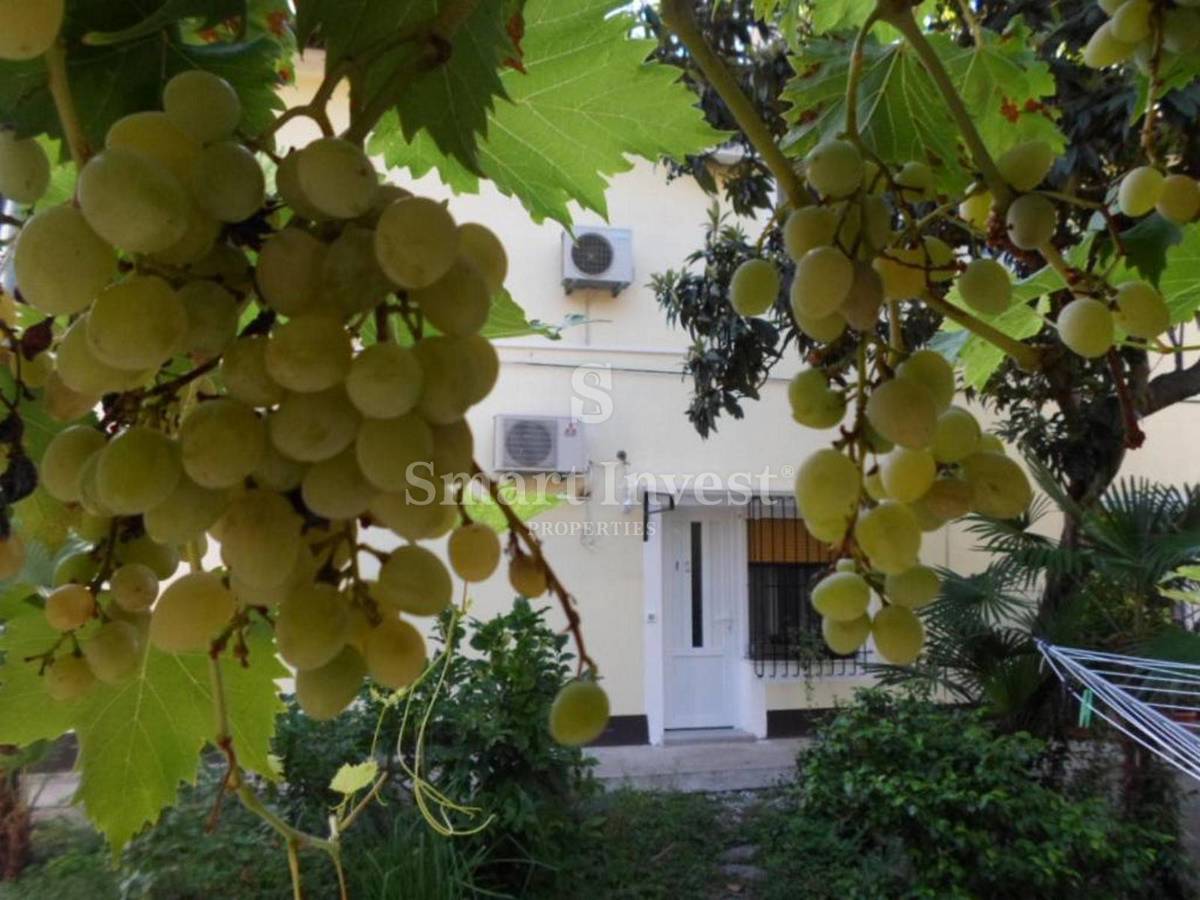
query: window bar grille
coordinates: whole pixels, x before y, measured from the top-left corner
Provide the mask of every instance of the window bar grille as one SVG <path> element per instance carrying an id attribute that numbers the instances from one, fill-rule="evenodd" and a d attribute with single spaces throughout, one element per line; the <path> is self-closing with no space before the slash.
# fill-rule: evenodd
<path id="1" fill-rule="evenodd" d="M 833 560 L 829 548 L 808 533 L 799 517 L 794 497 L 752 497 L 748 509 L 749 644 L 747 651 L 757 677 L 798 677 L 802 675 L 850 675 L 859 673 L 865 658 L 863 653 L 841 656 L 835 655 L 826 647 L 821 632 L 821 618 L 811 605 L 811 589 L 827 572 Z"/>

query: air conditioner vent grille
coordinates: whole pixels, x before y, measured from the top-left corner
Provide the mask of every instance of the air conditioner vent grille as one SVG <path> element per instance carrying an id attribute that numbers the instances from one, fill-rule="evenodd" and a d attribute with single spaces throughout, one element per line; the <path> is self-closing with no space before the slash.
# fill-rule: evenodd
<path id="1" fill-rule="evenodd" d="M 504 443 L 505 455 L 512 465 L 522 468 L 553 467 L 556 454 L 557 432 L 553 422 L 533 420 L 521 420 L 511 424 L 504 435 Z"/>
<path id="2" fill-rule="evenodd" d="M 604 274 L 611 269 L 614 261 L 614 249 L 612 244 L 605 236 L 595 233 L 587 233 L 579 236 L 575 241 L 571 249 L 572 260 L 577 268 L 582 272 L 588 275 L 597 276 Z"/>

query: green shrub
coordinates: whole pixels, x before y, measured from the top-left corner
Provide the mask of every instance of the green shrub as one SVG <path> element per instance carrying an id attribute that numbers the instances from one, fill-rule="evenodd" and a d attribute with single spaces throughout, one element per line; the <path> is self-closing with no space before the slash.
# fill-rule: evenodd
<path id="1" fill-rule="evenodd" d="M 467 624 L 469 650 L 457 654 L 448 669 L 441 696 L 436 699 L 427 752 L 427 765 L 439 788 L 450 797 L 479 807 L 494 820 L 482 833 L 466 842 L 473 852 L 486 851 L 485 879 L 496 888 L 522 894 L 533 884 L 556 881 L 563 859 L 580 840 L 584 825 L 576 802 L 596 790 L 590 774 L 590 762 L 578 748 L 561 747 L 550 738 L 547 725 L 549 709 L 560 687 L 573 676 L 573 658 L 566 648 L 568 637 L 547 627 L 543 610 L 535 610 L 525 599 L 517 599 L 510 611 L 485 622 L 473 620 Z M 418 692 L 418 699 L 427 700 L 434 683 L 428 680 Z"/>
<path id="2" fill-rule="evenodd" d="M 1039 779 L 1045 744 L 1029 736 L 997 734 L 979 713 L 955 710 L 926 701 L 865 690 L 822 731 L 814 746 L 802 754 L 795 815 L 807 823 L 796 826 L 795 839 L 809 842 L 820 825 L 830 833 L 826 844 L 872 886 L 865 896 L 1114 898 L 1163 897 L 1175 891 L 1170 873 L 1177 854 L 1173 836 L 1121 820 L 1107 802 L 1099 797 L 1073 799 L 1044 785 Z M 897 879 L 909 881 L 906 890 L 897 890 Z M 805 849 L 802 864 L 812 855 Z"/>
<path id="3" fill-rule="evenodd" d="M 0 882 L 0 900 L 119 900 L 118 873 L 113 867 L 111 856 L 99 835 L 89 827 L 76 825 L 64 820 L 52 820 L 35 827 L 32 836 L 33 855 L 30 864 L 15 882 Z"/>

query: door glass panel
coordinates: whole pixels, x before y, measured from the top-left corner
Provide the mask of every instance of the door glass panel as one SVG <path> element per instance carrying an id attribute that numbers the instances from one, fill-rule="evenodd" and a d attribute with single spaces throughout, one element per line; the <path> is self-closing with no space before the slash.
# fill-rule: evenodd
<path id="1" fill-rule="evenodd" d="M 703 621 L 703 589 L 702 526 L 700 522 L 692 522 L 691 527 L 691 646 L 697 648 L 704 646 Z"/>

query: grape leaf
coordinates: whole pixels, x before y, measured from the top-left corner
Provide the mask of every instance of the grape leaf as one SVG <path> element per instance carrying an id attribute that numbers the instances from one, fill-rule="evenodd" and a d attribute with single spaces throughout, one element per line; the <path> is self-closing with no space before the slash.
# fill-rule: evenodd
<path id="1" fill-rule="evenodd" d="M 366 788 L 374 781 L 378 773 L 378 763 L 373 760 L 369 760 L 356 764 L 343 764 L 330 782 L 330 789 L 344 795 L 350 795 Z"/>
<path id="2" fill-rule="evenodd" d="M 560 505 L 562 498 L 543 491 L 531 491 L 527 493 L 518 489 L 516 485 L 501 483 L 499 490 L 508 505 L 520 521 L 528 521 Z M 473 521 L 487 525 L 501 534 L 508 530 L 508 524 L 504 513 L 496 502 L 486 493 L 476 494 L 466 493 L 463 498 L 464 507 Z"/>
<path id="3" fill-rule="evenodd" d="M 75 731 L 79 737 L 81 782 L 78 795 L 92 819 L 118 851 L 144 824 L 156 820 L 162 809 L 175 801 L 180 784 L 195 782 L 202 748 L 216 737 L 208 657 L 205 653 L 170 655 L 147 647 L 136 675 L 118 686 L 99 684 L 80 700 L 65 704 L 49 699 L 38 671 L 40 664 L 25 659 L 50 650 L 60 636 L 46 624 L 39 605 L 26 601 L 29 591 L 16 588 L 0 599 L 0 618 L 6 620 L 0 646 L 6 656 L 0 671 L 0 742 L 22 744 Z M 226 655 L 221 662 L 231 732 L 239 763 L 247 769 L 272 778 L 268 753 L 277 714 L 283 710 L 274 681 L 288 674 L 275 657 L 268 634 L 249 633 L 250 665 L 245 669 Z"/>
<path id="4" fill-rule="evenodd" d="M 887 163 L 900 164 L 916 158 L 932 164 L 941 192 L 960 192 L 972 178 L 956 124 L 919 59 L 905 43 L 868 42 L 859 93 L 860 127 L 865 142 Z M 1029 46 L 1029 30 L 1018 20 L 1004 36 L 985 30 L 982 45 L 961 47 L 944 34 L 929 34 L 929 40 L 944 63 L 987 147 L 996 155 L 1018 143 L 1036 139 L 1047 140 L 1057 151 L 1066 146 L 1065 137 L 1044 109 L 1043 101 L 1055 93 L 1054 76 Z M 845 131 L 845 92 L 850 61 L 849 49 L 845 41 L 816 40 L 792 60 L 798 74 L 784 91 L 784 98 L 793 104 L 787 115 L 794 127 L 788 137 L 788 153 L 803 156 L 822 139 L 835 136 Z"/>
<path id="5" fill-rule="evenodd" d="M 525 74 L 508 68 L 500 76 L 509 101 L 498 101 L 488 117 L 487 136 L 479 145 L 479 170 L 505 194 L 517 196 L 537 221 L 551 217 L 569 225 L 571 200 L 606 216 L 605 192 L 609 176 L 631 169 L 630 154 L 650 159 L 699 152 L 720 142 L 723 136 L 706 125 L 695 103 L 695 96 L 678 80 L 679 69 L 645 61 L 655 42 L 629 38 L 632 20 L 620 0 L 530 0 L 526 3 L 522 61 Z M 449 160 L 421 132 L 410 143 L 393 115 L 382 122 L 372 143 L 372 150 L 383 155 L 388 165 L 407 167 L 418 177 L 436 168 L 446 183 L 459 192 L 478 190 L 478 181 L 453 159 Z"/>
<path id="6" fill-rule="evenodd" d="M 114 31 L 93 31 L 84 36 L 85 43 L 94 45 L 115 44 L 143 37 L 162 30 L 185 18 L 202 19 L 202 27 L 210 27 L 226 19 L 246 14 L 246 0 L 167 0 L 152 13 L 134 25 Z"/>
<path id="7" fill-rule="evenodd" d="M 33 540 L 45 546 L 50 553 L 57 553 L 68 540 L 70 527 L 74 518 L 63 503 L 48 495 L 44 489 L 40 487 L 29 496 L 13 505 L 13 510 L 22 536 L 27 540 Z"/>
<path id="8" fill-rule="evenodd" d="M 242 99 L 244 113 L 241 127 L 249 134 L 257 133 L 268 123 L 281 103 L 276 94 L 276 63 L 282 44 L 267 36 L 236 44 L 205 44 L 186 42 L 177 31 L 169 29 L 114 45 L 86 46 L 81 43 L 83 35 L 93 31 L 118 30 L 136 25 L 144 17 L 144 8 L 131 0 L 106 3 L 78 6 L 64 28 L 69 82 L 84 134 L 92 147 L 102 147 L 109 126 L 120 117 L 133 112 L 160 108 L 162 83 L 175 73 L 194 68 L 207 68 L 231 82 Z M 63 135 L 48 86 L 46 65 L 40 59 L 27 62 L 0 62 L 0 118 L 23 134 Z"/>

